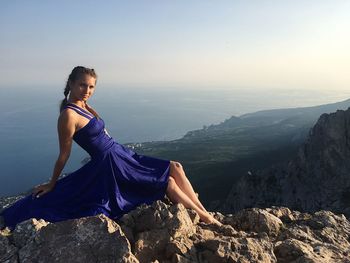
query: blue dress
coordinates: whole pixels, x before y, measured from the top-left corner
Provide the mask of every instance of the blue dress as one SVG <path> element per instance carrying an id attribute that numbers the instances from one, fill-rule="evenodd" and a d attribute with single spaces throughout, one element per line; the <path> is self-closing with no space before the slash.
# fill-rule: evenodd
<path id="1" fill-rule="evenodd" d="M 38 198 L 36 198 L 29 194 L 3 210 L 0 215 L 4 217 L 5 226 L 13 230 L 18 223 L 31 218 L 43 219 L 50 222 L 54 222 L 94 215 L 102 213 L 114 220 L 143 203 L 150 204 L 154 201 L 164 198 L 168 183 L 170 168 L 170 160 L 166 160 L 138 154 L 114 140 L 106 131 L 104 121 L 100 118 L 96 117 L 89 112 L 72 103 L 68 103 L 65 107 L 71 109 L 90 120 L 85 126 L 75 132 L 73 140 L 91 155 L 91 160 L 77 170 L 57 180 L 54 189 Z"/>

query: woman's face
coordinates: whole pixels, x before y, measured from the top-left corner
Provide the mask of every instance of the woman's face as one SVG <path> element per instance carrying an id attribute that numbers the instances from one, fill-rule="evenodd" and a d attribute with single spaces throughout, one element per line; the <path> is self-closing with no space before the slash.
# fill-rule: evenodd
<path id="1" fill-rule="evenodd" d="M 95 89 L 96 79 L 88 74 L 83 74 L 80 78 L 73 82 L 71 81 L 69 82 L 70 90 L 70 95 L 72 99 L 77 100 L 81 100 L 85 102 L 93 95 Z"/>

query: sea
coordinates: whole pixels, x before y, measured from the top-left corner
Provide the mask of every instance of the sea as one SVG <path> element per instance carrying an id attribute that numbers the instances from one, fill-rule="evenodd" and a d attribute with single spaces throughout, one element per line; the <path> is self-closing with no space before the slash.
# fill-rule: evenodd
<path id="1" fill-rule="evenodd" d="M 89 99 L 89 103 L 99 114 L 105 122 L 108 133 L 119 143 L 131 143 L 151 141 L 159 141 L 179 139 L 189 131 L 199 129 L 212 124 L 218 124 L 231 117 L 267 109 L 290 108 L 320 105 L 350 99 L 350 91 L 320 90 L 273 88 L 205 87 L 201 88 L 181 87 L 126 87 L 106 85 L 96 87 L 94 95 Z M 37 185 L 50 179 L 59 151 L 57 128 L 57 120 L 59 113 L 59 105 L 63 97 L 63 87 L 51 86 L 14 86 L 0 88 L 0 196 L 14 195 L 28 190 Z M 74 142 L 70 157 L 64 168 L 62 173 L 69 173 L 83 166 L 83 159 L 90 156 Z"/>

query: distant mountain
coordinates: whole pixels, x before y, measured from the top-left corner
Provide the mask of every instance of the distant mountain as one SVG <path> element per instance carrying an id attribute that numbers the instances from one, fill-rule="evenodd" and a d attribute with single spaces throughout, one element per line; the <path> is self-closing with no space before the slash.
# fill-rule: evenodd
<path id="1" fill-rule="evenodd" d="M 205 134 L 208 136 L 213 135 L 217 132 L 229 131 L 233 129 L 242 128 L 269 126 L 279 124 L 286 126 L 305 125 L 316 122 L 319 116 L 325 113 L 333 112 L 339 109 L 347 109 L 350 105 L 350 99 L 340 102 L 323 105 L 309 107 L 293 108 L 266 110 L 245 114 L 238 117 L 234 116 L 217 125 L 211 125 L 203 129 L 188 132 L 184 137 L 185 138 L 191 137 L 192 140 L 196 136 Z"/>
<path id="2" fill-rule="evenodd" d="M 176 160 L 182 162 L 186 172 L 195 188 L 199 193 L 204 203 L 208 204 L 215 200 L 219 202 L 225 200 L 233 185 L 241 175 L 246 175 L 248 171 L 252 172 L 266 168 L 274 164 L 286 162 L 296 154 L 299 147 L 305 140 L 310 130 L 321 114 L 333 112 L 339 109 L 347 109 L 350 105 L 350 99 L 341 102 L 311 107 L 267 110 L 243 115 L 238 117 L 233 116 L 219 124 L 208 126 L 198 130 L 190 131 L 181 139 L 169 141 L 135 143 L 127 145 L 139 153 L 166 159 Z"/>
<path id="3" fill-rule="evenodd" d="M 339 110 L 334 113 L 321 115 L 315 126 L 312 128 L 306 141 L 300 148 L 296 157 L 289 162 L 288 165 L 277 166 L 255 173 L 243 176 L 240 179 L 233 187 L 229 196 L 226 201 L 226 210 L 238 210 L 248 207 L 262 207 L 274 205 L 282 205 L 303 211 L 314 211 L 322 209 L 329 210 L 350 216 L 350 107 L 346 110 Z"/>

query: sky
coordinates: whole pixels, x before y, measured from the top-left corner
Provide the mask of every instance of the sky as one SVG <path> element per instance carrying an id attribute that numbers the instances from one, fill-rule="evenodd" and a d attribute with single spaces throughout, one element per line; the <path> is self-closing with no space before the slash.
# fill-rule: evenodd
<path id="1" fill-rule="evenodd" d="M 348 73 L 350 66 L 350 1 L 294 0 L 257 0 L 243 1 L 169 0 L 81 1 L 1 0 L 0 13 L 0 64 L 1 88 L 12 86 L 63 85 L 74 66 L 81 65 L 94 68 L 98 74 L 100 85 L 141 87 L 172 87 L 211 88 L 224 87 L 229 88 L 240 87 L 289 89 L 293 88 L 304 89 L 349 90 L 350 74 Z"/>

